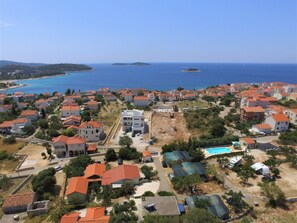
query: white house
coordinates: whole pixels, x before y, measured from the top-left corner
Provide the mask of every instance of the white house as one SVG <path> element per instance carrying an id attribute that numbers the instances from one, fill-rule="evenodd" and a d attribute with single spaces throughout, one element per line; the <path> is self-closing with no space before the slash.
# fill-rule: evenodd
<path id="1" fill-rule="evenodd" d="M 283 132 L 288 130 L 289 126 L 289 119 L 286 115 L 282 114 L 272 114 L 272 115 L 265 118 L 264 124 L 268 124 L 272 127 L 272 131 L 279 132 Z"/>
<path id="2" fill-rule="evenodd" d="M 145 131 L 144 110 L 139 110 L 133 109 L 135 110 L 126 110 L 122 112 L 122 130 L 124 131 L 128 131 L 144 133 Z"/>
<path id="3" fill-rule="evenodd" d="M 257 133 L 261 133 L 270 134 L 271 132 L 272 127 L 268 124 L 255 124 L 257 125 L 253 125 L 251 131 Z"/>
<path id="4" fill-rule="evenodd" d="M 285 115 L 289 118 L 289 122 L 292 124 L 297 125 L 297 109 L 289 109 L 284 111 Z"/>
<path id="5" fill-rule="evenodd" d="M 83 138 L 88 142 L 95 142 L 99 141 L 102 136 L 103 132 L 103 124 L 98 122 L 92 121 L 88 121 L 90 122 L 83 122 L 79 127 L 79 136 Z"/>
<path id="6" fill-rule="evenodd" d="M 71 106 L 72 105 L 68 106 L 63 106 L 61 109 L 61 116 L 62 118 L 66 118 L 73 115 L 74 116 L 80 116 L 80 107 L 75 105 Z"/>
<path id="7" fill-rule="evenodd" d="M 135 96 L 134 99 L 134 104 L 135 106 L 144 107 L 149 106 L 151 102 L 149 98 L 145 96 Z"/>
<path id="8" fill-rule="evenodd" d="M 12 134 L 26 134 L 23 131 L 23 129 L 27 126 L 31 126 L 31 120 L 26 118 L 21 118 L 13 120 L 11 131 Z"/>
<path id="9" fill-rule="evenodd" d="M 86 150 L 86 144 L 85 139 L 82 138 L 77 136 L 73 137 L 68 137 L 63 135 L 59 135 L 61 136 L 52 139 L 53 146 L 54 148 L 54 152 L 57 156 L 58 157 L 69 157 L 76 156 L 80 155 L 85 154 Z"/>
<path id="10" fill-rule="evenodd" d="M 122 95 L 123 99 L 124 97 L 124 102 L 132 102 L 133 101 L 133 97 L 132 93 L 125 93 L 123 94 Z"/>
<path id="11" fill-rule="evenodd" d="M 37 120 L 39 116 L 38 111 L 34 110 L 25 110 L 23 111 L 22 111 L 19 117 L 20 118 L 26 118 L 31 120 L 32 121 Z"/>

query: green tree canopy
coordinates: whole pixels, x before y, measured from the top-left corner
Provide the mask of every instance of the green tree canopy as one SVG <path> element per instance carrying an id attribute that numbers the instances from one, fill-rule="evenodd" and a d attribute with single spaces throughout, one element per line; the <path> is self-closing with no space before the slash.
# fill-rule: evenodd
<path id="1" fill-rule="evenodd" d="M 204 209 L 195 208 L 190 210 L 186 213 L 186 214 L 183 219 L 184 221 L 182 222 L 187 223 L 220 223 L 221 221 L 206 210 Z"/>
<path id="2" fill-rule="evenodd" d="M 48 193 L 53 193 L 54 186 L 56 183 L 55 172 L 56 172 L 54 168 L 48 168 L 48 169 L 40 171 L 37 175 L 33 177 L 32 181 L 32 185 L 33 191 L 34 191 L 39 194 L 42 195 L 45 193 L 50 192 Z"/>
<path id="3" fill-rule="evenodd" d="M 119 145 L 124 146 L 126 146 L 127 148 L 131 148 L 130 147 L 133 143 L 132 137 L 131 139 L 130 137 L 126 135 L 127 136 L 124 136 L 120 137 L 119 141 Z"/>
<path id="4" fill-rule="evenodd" d="M 89 156 L 85 155 L 82 155 L 70 160 L 69 164 L 66 165 L 63 169 L 63 170 L 66 174 L 68 178 L 78 176 L 83 176 L 86 168 L 89 164 L 93 164 L 95 162 Z"/>
<path id="5" fill-rule="evenodd" d="M 109 148 L 106 153 L 105 156 L 106 161 L 108 162 L 112 161 L 116 161 L 117 159 L 117 155 L 114 149 L 110 148 Z"/>

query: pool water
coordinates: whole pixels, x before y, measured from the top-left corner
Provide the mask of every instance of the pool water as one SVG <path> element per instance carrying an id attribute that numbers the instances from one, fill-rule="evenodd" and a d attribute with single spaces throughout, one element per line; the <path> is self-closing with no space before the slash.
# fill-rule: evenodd
<path id="1" fill-rule="evenodd" d="M 220 154 L 225 153 L 230 153 L 231 151 L 231 149 L 227 147 L 217 147 L 215 148 L 210 148 L 206 149 L 207 152 L 212 155 Z"/>

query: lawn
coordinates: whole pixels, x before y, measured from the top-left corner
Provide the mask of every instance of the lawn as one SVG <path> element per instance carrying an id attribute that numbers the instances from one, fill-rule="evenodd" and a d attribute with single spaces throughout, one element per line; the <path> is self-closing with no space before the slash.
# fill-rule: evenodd
<path id="1" fill-rule="evenodd" d="M 21 141 L 17 141 L 17 143 L 13 144 L 4 144 L 3 142 L 3 138 L 0 138 L 0 151 L 7 151 L 7 153 L 12 154 L 13 154 L 19 151 L 19 149 L 23 147 L 26 143 Z"/>
<path id="2" fill-rule="evenodd" d="M 125 104 L 121 104 L 116 101 L 112 102 L 110 102 L 106 104 L 103 108 L 101 108 L 99 113 L 98 114 L 98 118 L 97 118 L 99 122 L 103 122 L 104 126 L 104 131 L 108 134 L 109 131 L 114 122 L 115 122 L 123 110 L 126 109 L 126 105 Z"/>

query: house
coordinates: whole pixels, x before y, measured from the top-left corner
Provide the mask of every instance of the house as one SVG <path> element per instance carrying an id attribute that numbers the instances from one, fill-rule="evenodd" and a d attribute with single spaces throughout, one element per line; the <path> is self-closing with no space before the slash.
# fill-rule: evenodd
<path id="1" fill-rule="evenodd" d="M 222 220 L 227 220 L 230 218 L 230 214 L 228 209 L 219 195 L 213 194 L 215 195 L 210 195 L 192 196 L 188 197 L 185 199 L 185 203 L 186 203 L 190 210 L 194 208 L 196 208 L 196 204 L 200 201 L 203 201 L 201 202 L 205 203 L 205 200 L 208 204 L 206 210 L 210 213 L 216 217 L 220 218 Z"/>
<path id="2" fill-rule="evenodd" d="M 4 122 L 0 124 L 0 133 L 6 134 L 10 134 L 11 129 L 12 127 L 13 121 L 4 121 Z"/>
<path id="3" fill-rule="evenodd" d="M 77 127 L 80 126 L 81 122 L 81 116 L 78 116 L 72 115 L 68 117 L 63 121 L 63 125 L 64 127 L 77 126 Z"/>
<path id="4" fill-rule="evenodd" d="M 289 118 L 289 122 L 292 124 L 297 125 L 297 109 L 288 109 L 284 111 L 285 115 Z"/>
<path id="5" fill-rule="evenodd" d="M 254 139 L 247 137 L 246 138 L 242 138 L 239 140 L 241 147 L 241 148 L 246 149 L 252 149 L 256 148 L 256 143 Z"/>
<path id="6" fill-rule="evenodd" d="M 153 215 L 166 217 L 168 221 L 165 222 L 175 223 L 179 223 L 179 218 L 180 212 L 179 210 L 177 201 L 175 196 L 155 196 L 153 197 L 145 197 L 145 198 L 142 202 L 142 209 L 143 215 Z"/>
<path id="7" fill-rule="evenodd" d="M 124 164 L 116 167 L 103 173 L 102 180 L 102 185 L 111 185 L 113 189 L 114 188 L 120 188 L 124 182 L 130 182 L 134 184 L 134 185 L 139 184 L 140 174 L 139 169 L 137 166 Z"/>
<path id="8" fill-rule="evenodd" d="M 125 131 L 132 131 L 132 133 L 142 133 L 142 135 L 145 131 L 144 110 L 138 110 L 134 109 L 132 110 L 124 110 L 122 113 L 122 130 Z"/>
<path id="9" fill-rule="evenodd" d="M 86 144 L 85 139 L 82 138 L 77 136 L 72 137 L 68 137 L 63 135 L 61 135 L 57 137 L 52 139 L 52 143 L 54 148 L 54 153 L 60 158 L 71 157 L 80 155 L 85 154 L 86 150 Z"/>
<path id="10" fill-rule="evenodd" d="M 2 112 L 11 111 L 13 106 L 11 105 L 13 104 L 8 104 L 6 105 L 1 105 L 0 108 L 0 112 Z"/>
<path id="11" fill-rule="evenodd" d="M 38 111 L 34 110 L 26 110 L 22 111 L 19 117 L 22 118 L 26 118 L 32 120 L 30 121 L 34 121 L 37 120 L 39 116 Z"/>
<path id="12" fill-rule="evenodd" d="M 253 125 L 251 131 L 252 129 L 252 132 L 258 133 L 271 134 L 271 131 L 272 127 L 268 124 L 255 124 L 257 125 Z"/>
<path id="13" fill-rule="evenodd" d="M 76 116 L 80 116 L 80 106 L 75 105 L 71 105 L 69 106 L 62 106 L 61 111 L 61 116 L 62 118 L 66 118 L 72 115 Z"/>
<path id="14" fill-rule="evenodd" d="M 88 122 L 83 122 L 79 127 L 79 136 L 83 138 L 88 142 L 95 142 L 99 141 L 102 137 L 103 133 L 103 124 L 98 122 L 92 121 L 92 120 Z"/>
<path id="15" fill-rule="evenodd" d="M 132 102 L 133 101 L 133 97 L 132 93 L 125 93 L 121 95 L 124 99 L 124 102 Z"/>
<path id="16" fill-rule="evenodd" d="M 35 100 L 36 96 L 35 94 L 24 94 L 23 96 L 23 100 L 27 102 L 29 102 Z"/>
<path id="17" fill-rule="evenodd" d="M 84 177 L 88 179 L 90 181 L 101 181 L 101 179 L 103 175 L 106 170 L 106 166 L 103 164 L 98 163 L 94 163 L 87 166 L 85 172 Z"/>
<path id="18" fill-rule="evenodd" d="M 111 93 L 104 93 L 103 96 L 106 101 L 113 101 L 117 100 L 116 96 Z"/>
<path id="19" fill-rule="evenodd" d="M 85 108 L 89 109 L 90 110 L 94 111 L 98 110 L 99 107 L 99 103 L 95 101 L 92 100 L 85 103 Z"/>
<path id="20" fill-rule="evenodd" d="M 37 199 L 37 194 L 34 192 L 27 192 L 29 193 L 24 193 L 14 194 L 7 196 L 4 201 L 2 207 L 2 209 L 5 214 L 9 214 L 23 212 L 27 211 L 27 207 L 29 204 L 33 204 Z"/>
<path id="21" fill-rule="evenodd" d="M 136 106 L 143 107 L 149 106 L 151 102 L 149 98 L 145 96 L 135 96 L 133 100 L 134 101 L 134 105 Z"/>
<path id="22" fill-rule="evenodd" d="M 152 162 L 153 160 L 151 152 L 150 152 L 146 150 L 144 151 L 143 151 L 142 155 L 143 159 L 142 157 L 143 161 L 143 162 L 147 163 L 148 162 Z"/>
<path id="23" fill-rule="evenodd" d="M 272 131 L 279 132 L 283 132 L 288 130 L 289 126 L 289 119 L 286 115 L 282 114 L 273 114 L 270 116 L 266 117 L 265 121 L 263 122 L 266 124 L 268 124 L 272 127 Z"/>
<path id="24" fill-rule="evenodd" d="M 90 207 L 85 210 L 87 211 L 82 213 L 78 212 L 73 212 L 62 216 L 60 223 L 108 223 L 110 219 L 110 216 L 106 215 L 106 208 L 104 207 Z"/>
<path id="25" fill-rule="evenodd" d="M 260 121 L 264 120 L 265 115 L 265 111 L 262 107 L 258 106 L 254 107 L 243 107 L 241 110 L 241 117 L 240 115 L 241 121 Z"/>
<path id="26" fill-rule="evenodd" d="M 45 108 L 50 104 L 47 102 L 48 101 L 44 99 L 40 99 L 38 100 L 34 103 L 35 105 L 35 107 L 40 108 Z"/>
<path id="27" fill-rule="evenodd" d="M 28 103 L 24 102 L 18 102 L 17 104 L 17 108 L 20 109 L 24 109 L 28 107 Z"/>
<path id="28" fill-rule="evenodd" d="M 11 133 L 16 134 L 24 134 L 23 129 L 24 127 L 32 125 L 31 124 L 31 120 L 26 118 L 20 118 L 10 121 L 4 121 L 4 122 L 0 124 L 0 133 L 9 134 Z"/>
<path id="29" fill-rule="evenodd" d="M 74 177 L 70 178 L 65 194 L 67 198 L 68 203 L 78 204 L 82 204 L 86 202 L 87 200 L 88 183 L 89 183 L 88 179 L 87 179 L 83 177 Z"/>
<path id="30" fill-rule="evenodd" d="M 95 153 L 97 151 L 97 147 L 96 144 L 88 144 L 87 153 L 90 154 Z"/>

